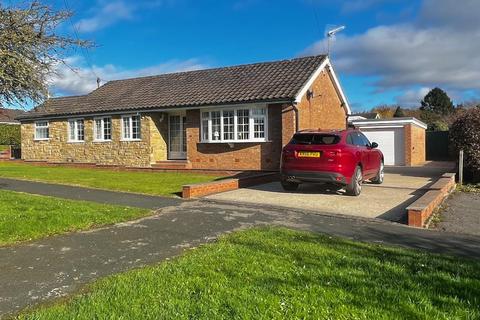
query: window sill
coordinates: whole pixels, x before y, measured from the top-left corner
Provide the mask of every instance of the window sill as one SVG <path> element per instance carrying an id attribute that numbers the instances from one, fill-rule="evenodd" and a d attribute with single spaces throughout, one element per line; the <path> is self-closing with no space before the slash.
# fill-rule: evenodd
<path id="1" fill-rule="evenodd" d="M 124 142 L 139 142 L 143 140 L 141 139 L 122 139 L 119 141 Z"/>
<path id="2" fill-rule="evenodd" d="M 110 139 L 106 140 L 93 140 L 94 143 L 99 143 L 112 142 L 112 140 Z"/>
<path id="3" fill-rule="evenodd" d="M 71 143 L 75 144 L 80 143 L 85 143 L 84 139 L 83 141 L 67 141 L 67 143 Z"/>
<path id="4" fill-rule="evenodd" d="M 49 138 L 35 138 L 34 141 L 48 141 L 51 139 Z"/>

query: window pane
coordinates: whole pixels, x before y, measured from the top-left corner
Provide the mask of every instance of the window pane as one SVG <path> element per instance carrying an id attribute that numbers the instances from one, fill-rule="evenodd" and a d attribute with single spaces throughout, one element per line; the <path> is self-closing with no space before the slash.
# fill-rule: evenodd
<path id="1" fill-rule="evenodd" d="M 107 118 L 109 117 L 103 119 L 103 136 L 104 140 L 111 140 L 111 118 Z"/>
<path id="2" fill-rule="evenodd" d="M 69 140 L 74 141 L 75 139 L 75 121 L 69 121 Z"/>
<path id="3" fill-rule="evenodd" d="M 98 140 L 102 140 L 102 119 L 95 119 L 95 139 Z"/>
<path id="4" fill-rule="evenodd" d="M 35 123 L 35 139 L 47 139 L 49 138 L 49 134 L 48 121 L 40 121 Z"/>
<path id="5" fill-rule="evenodd" d="M 208 124 L 209 116 L 209 112 L 202 112 L 202 118 L 201 122 L 202 130 L 202 141 L 208 141 L 209 139 Z"/>
<path id="6" fill-rule="evenodd" d="M 132 139 L 140 139 L 140 129 L 141 131 L 140 124 L 140 116 L 136 115 L 138 116 L 132 116 Z"/>
<path id="7" fill-rule="evenodd" d="M 254 117 L 254 138 L 265 138 L 265 118 L 263 117 Z"/>
<path id="8" fill-rule="evenodd" d="M 221 138 L 220 134 L 221 130 L 221 126 L 220 119 L 221 121 L 220 115 L 220 111 L 212 111 L 211 114 L 211 120 L 212 136 L 212 140 L 220 140 Z"/>
<path id="9" fill-rule="evenodd" d="M 76 126 L 77 124 L 76 133 L 76 137 L 78 141 L 83 141 L 84 139 L 84 121 L 82 120 L 76 120 Z"/>
<path id="10" fill-rule="evenodd" d="M 256 109 L 252 109 L 252 115 L 256 116 L 257 115 L 265 115 L 266 113 L 266 109 L 264 108 L 254 108 Z"/>
<path id="11" fill-rule="evenodd" d="M 228 111 L 223 111 L 223 128 L 224 134 L 223 139 L 226 140 L 233 140 L 234 138 L 234 111 L 232 110 L 226 110 Z"/>
<path id="12" fill-rule="evenodd" d="M 123 139 L 130 139 L 131 137 L 130 130 L 131 130 L 130 126 L 130 122 L 131 118 L 129 117 L 124 117 L 123 120 Z"/>
<path id="13" fill-rule="evenodd" d="M 249 109 L 241 109 L 237 110 L 237 127 L 238 139 L 240 140 L 244 140 L 249 139 Z"/>

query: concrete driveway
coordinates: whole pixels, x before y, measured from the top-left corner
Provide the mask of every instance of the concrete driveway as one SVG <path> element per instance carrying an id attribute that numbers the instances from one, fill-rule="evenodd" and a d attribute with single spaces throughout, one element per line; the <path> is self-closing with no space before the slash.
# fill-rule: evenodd
<path id="1" fill-rule="evenodd" d="M 322 186 L 309 184 L 301 185 L 297 191 L 293 192 L 284 191 L 278 182 L 270 183 L 249 188 L 241 189 L 209 196 L 206 199 L 270 206 L 337 214 L 383 219 L 396 222 L 406 222 L 405 208 L 425 193 L 425 188 L 436 180 L 440 175 L 449 170 L 449 168 L 423 167 L 388 167 L 386 171 L 384 183 L 380 185 L 367 183 L 363 185 L 362 194 L 358 197 L 346 196 L 343 190 L 329 190 Z"/>

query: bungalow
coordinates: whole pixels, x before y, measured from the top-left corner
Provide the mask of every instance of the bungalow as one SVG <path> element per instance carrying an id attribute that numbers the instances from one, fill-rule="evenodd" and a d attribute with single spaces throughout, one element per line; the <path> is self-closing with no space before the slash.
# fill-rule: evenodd
<path id="1" fill-rule="evenodd" d="M 26 161 L 43 161 L 55 163 L 83 163 L 135 167 L 151 167 L 214 170 L 278 170 L 281 150 L 296 131 L 309 128 L 341 129 L 346 127 L 350 108 L 327 55 L 320 55 L 287 60 L 252 64 L 110 81 L 87 95 L 52 98 L 29 112 L 16 118 L 21 122 L 22 140 L 22 158 Z"/>

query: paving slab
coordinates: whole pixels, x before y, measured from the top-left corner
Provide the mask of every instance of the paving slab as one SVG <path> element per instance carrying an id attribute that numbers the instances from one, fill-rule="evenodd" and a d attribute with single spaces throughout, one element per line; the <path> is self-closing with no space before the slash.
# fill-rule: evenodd
<path id="1" fill-rule="evenodd" d="M 8 190 L 62 198 L 67 199 L 89 201 L 100 203 L 152 209 L 156 209 L 179 204 L 183 201 L 179 198 L 169 197 L 154 196 L 132 193 L 112 191 L 97 189 L 57 184 L 39 182 L 4 178 L 0 178 L 0 190 Z"/>
<path id="2" fill-rule="evenodd" d="M 160 209 L 155 216 L 92 231 L 75 233 L 53 237 L 34 242 L 0 248 L 0 318 L 11 315 L 23 309 L 73 293 L 95 279 L 134 268 L 156 263 L 177 255 L 190 248 L 214 239 L 223 233 L 260 225 L 276 225 L 322 233 L 334 236 L 340 236 L 355 240 L 389 244 L 480 259 L 480 236 L 473 236 L 410 228 L 378 219 L 355 218 L 333 215 L 307 214 L 294 210 L 285 210 L 250 207 L 234 204 L 217 204 L 204 201 L 189 201 L 177 206 Z"/>

